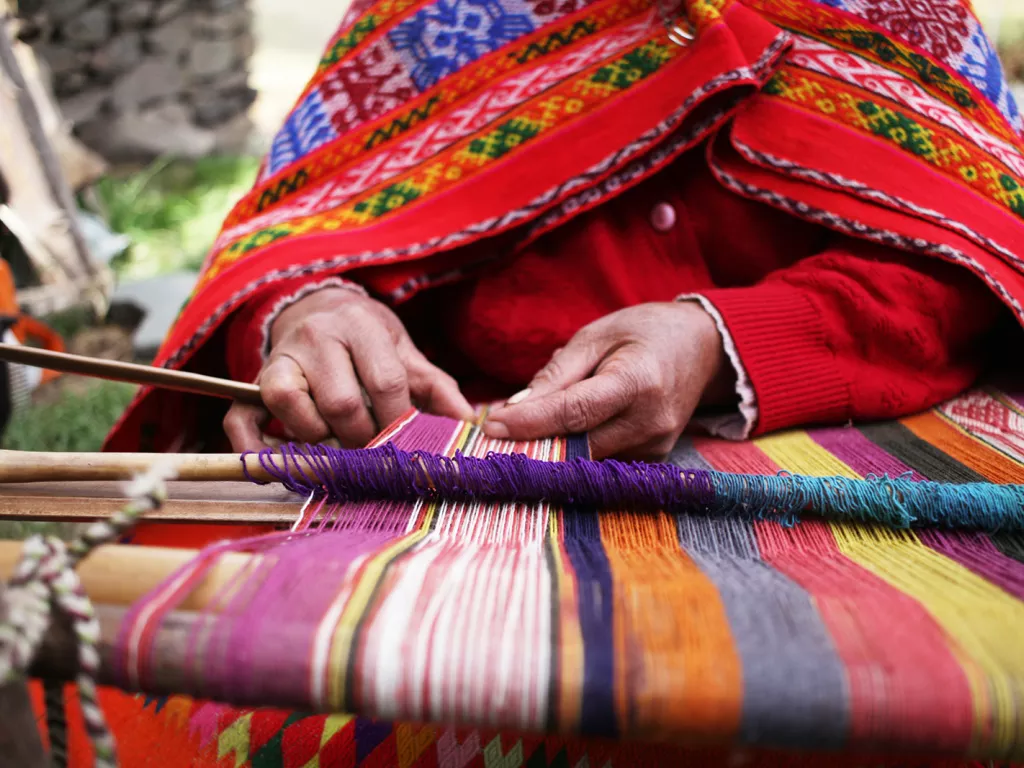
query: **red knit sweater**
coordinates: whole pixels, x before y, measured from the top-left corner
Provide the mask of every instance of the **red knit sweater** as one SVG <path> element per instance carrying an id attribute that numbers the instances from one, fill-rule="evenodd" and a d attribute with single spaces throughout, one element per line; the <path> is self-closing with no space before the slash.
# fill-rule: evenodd
<path id="1" fill-rule="evenodd" d="M 1001 303 L 980 281 L 961 267 L 844 237 L 724 190 L 714 179 L 700 152 L 693 152 L 639 186 L 546 235 L 488 271 L 447 288 L 429 291 L 400 312 L 417 344 L 460 378 L 469 397 L 485 398 L 508 394 L 527 384 L 535 372 L 583 325 L 621 308 L 645 302 L 670 301 L 682 294 L 699 294 L 718 312 L 721 328 L 756 401 L 755 433 L 808 424 L 893 418 L 927 408 L 971 386 L 989 357 L 987 340 L 1002 315 Z M 230 371 L 236 379 L 253 381 L 261 364 L 262 334 L 270 315 L 299 291 L 313 286 L 309 282 L 284 284 L 256 297 L 236 316 L 229 331 Z"/>

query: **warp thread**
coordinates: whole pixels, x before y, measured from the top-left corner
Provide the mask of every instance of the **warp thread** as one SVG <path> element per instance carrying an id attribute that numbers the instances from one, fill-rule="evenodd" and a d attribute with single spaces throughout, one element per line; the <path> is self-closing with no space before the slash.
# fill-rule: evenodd
<path id="1" fill-rule="evenodd" d="M 255 454 L 266 473 L 292 491 L 307 497 L 312 493 L 338 503 L 369 500 L 494 501 L 595 507 L 604 510 L 686 512 L 728 516 L 745 520 L 772 520 L 791 526 L 808 514 L 829 519 L 881 524 L 902 529 L 917 526 L 995 531 L 1024 531 L 1024 486 L 981 483 L 949 484 L 873 475 L 861 480 L 842 477 L 815 477 L 789 474 L 750 475 L 681 468 L 667 464 L 577 459 L 559 462 L 538 461 L 521 454 L 490 453 L 484 458 L 464 456 L 460 451 L 451 457 L 417 451 L 406 452 L 389 443 L 377 448 L 349 450 L 323 446 L 287 444 Z M 246 477 L 256 483 L 247 466 L 248 451 L 241 458 Z"/>
<path id="2" fill-rule="evenodd" d="M 129 502 L 109 519 L 91 524 L 74 541 L 67 543 L 55 537 L 35 535 L 25 540 L 21 557 L 3 595 L 5 609 L 0 627 L 0 684 L 24 677 L 57 609 L 70 617 L 78 648 L 78 672 L 75 680 L 86 730 L 94 747 L 95 765 L 101 768 L 114 768 L 116 764 L 115 745 L 99 703 L 97 691 L 101 660 L 99 651 L 100 627 L 95 611 L 84 590 L 75 568 L 79 562 L 98 546 L 115 541 L 132 528 L 140 517 L 159 508 L 167 497 L 164 481 L 170 477 L 167 465 L 159 462 L 146 473 L 135 479 L 128 488 Z M 48 706 L 47 721 L 64 722 L 54 717 Z"/>

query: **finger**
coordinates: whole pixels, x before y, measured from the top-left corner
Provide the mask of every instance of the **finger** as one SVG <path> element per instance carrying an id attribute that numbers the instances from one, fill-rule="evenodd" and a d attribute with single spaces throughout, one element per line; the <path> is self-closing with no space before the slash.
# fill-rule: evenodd
<path id="1" fill-rule="evenodd" d="M 624 411 L 633 400 L 632 386 L 628 378 L 612 373 L 600 373 L 593 377 L 572 385 L 568 389 L 529 399 L 520 404 L 493 412 L 483 426 L 485 433 L 492 437 L 525 440 L 582 433 L 595 429 Z"/>
<path id="2" fill-rule="evenodd" d="M 329 426 L 320 414 L 311 396 L 309 385 L 302 363 L 289 355 L 279 354 L 271 359 L 260 374 L 259 381 L 261 396 L 267 408 L 298 441 L 314 443 L 330 436 Z"/>
<path id="3" fill-rule="evenodd" d="M 369 323 L 353 331 L 350 344 L 353 360 L 358 376 L 370 398 L 376 421 L 383 429 L 406 413 L 412 408 L 407 371 L 398 354 L 396 345 L 388 331 L 377 323 Z"/>
<path id="4" fill-rule="evenodd" d="M 229 409 L 222 422 L 224 430 L 232 446 L 233 450 L 239 453 L 247 451 L 259 451 L 266 447 L 262 439 L 262 424 L 266 421 L 267 415 L 266 411 L 259 406 L 247 405 L 235 402 Z"/>
<path id="5" fill-rule="evenodd" d="M 601 335 L 589 326 L 573 336 L 567 344 L 555 352 L 550 360 L 532 379 L 528 389 L 530 398 L 542 396 L 564 389 L 588 377 L 610 350 L 603 348 L 601 342 Z M 527 398 L 521 394 L 510 399 L 513 405 L 522 402 Z"/>
<path id="6" fill-rule="evenodd" d="M 329 428 L 330 433 L 334 435 L 344 447 L 363 447 L 376 436 L 378 429 L 367 405 L 348 350 L 339 343 L 331 341 L 317 347 L 306 367 L 306 372 L 316 409 Z"/>
<path id="7" fill-rule="evenodd" d="M 616 458 L 622 460 L 649 461 L 662 461 L 668 457 L 678 440 L 678 435 L 662 435 L 647 437 L 629 417 L 628 413 L 613 419 L 588 433 L 588 440 L 592 459 Z"/>
<path id="8" fill-rule="evenodd" d="M 476 412 L 462 393 L 456 380 L 431 363 L 414 347 L 406 353 L 406 364 L 410 385 L 410 394 L 420 409 L 433 414 L 466 421 L 473 421 Z"/>

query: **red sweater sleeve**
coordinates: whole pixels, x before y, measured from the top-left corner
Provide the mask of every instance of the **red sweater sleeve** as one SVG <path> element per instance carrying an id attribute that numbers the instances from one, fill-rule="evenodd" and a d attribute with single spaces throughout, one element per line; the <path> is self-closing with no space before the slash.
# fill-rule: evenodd
<path id="1" fill-rule="evenodd" d="M 987 339 L 1001 318 L 1002 306 L 994 294 L 966 268 L 857 240 L 843 238 L 828 250 L 773 273 L 754 286 L 700 292 L 719 312 L 756 397 L 758 415 L 755 434 L 808 424 L 897 418 L 931 407 L 973 385 L 990 355 Z"/>

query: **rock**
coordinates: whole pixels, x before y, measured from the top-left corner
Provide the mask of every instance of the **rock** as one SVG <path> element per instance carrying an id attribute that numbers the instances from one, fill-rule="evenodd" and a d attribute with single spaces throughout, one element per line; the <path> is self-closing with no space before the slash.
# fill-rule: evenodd
<path id="1" fill-rule="evenodd" d="M 252 33 L 247 30 L 234 39 L 235 55 L 244 60 L 249 60 L 255 54 L 255 39 Z"/>
<path id="2" fill-rule="evenodd" d="M 56 2 L 44 3 L 44 0 L 20 0 L 17 7 L 18 16 L 22 18 L 39 14 L 44 10 L 44 5 L 49 5 L 53 7 L 57 6 L 61 3 Z"/>
<path id="3" fill-rule="evenodd" d="M 189 4 L 189 0 L 160 0 L 156 7 L 154 15 L 154 20 L 158 25 L 173 18 L 181 14 Z"/>
<path id="4" fill-rule="evenodd" d="M 130 70 L 138 64 L 142 59 L 141 35 L 135 31 L 127 31 L 114 38 L 92 56 L 91 66 L 100 73 L 116 74 Z"/>
<path id="5" fill-rule="evenodd" d="M 231 69 L 237 57 L 236 45 L 231 40 L 197 40 L 191 48 L 189 71 L 193 76 L 201 78 L 214 76 Z"/>
<path id="6" fill-rule="evenodd" d="M 214 91 L 223 92 L 248 88 L 249 82 L 249 72 L 245 69 L 241 67 L 240 67 L 221 73 L 194 90 L 198 92 Z"/>
<path id="7" fill-rule="evenodd" d="M 79 134 L 85 142 L 109 159 L 138 160 L 147 160 L 166 155 L 188 158 L 198 158 L 208 155 L 216 145 L 216 137 L 213 132 L 199 128 L 192 124 L 190 110 L 178 102 L 169 102 L 147 109 L 126 111 L 112 119 L 100 119 L 79 127 Z"/>
<path id="8" fill-rule="evenodd" d="M 134 343 L 136 354 L 147 355 L 158 348 L 174 322 L 180 308 L 188 298 L 198 278 L 198 273 L 184 272 L 125 283 L 115 290 L 111 300 L 111 308 L 120 307 L 116 312 L 125 313 L 124 305 L 133 306 L 144 312 L 144 317 L 135 334 Z"/>
<path id="9" fill-rule="evenodd" d="M 181 92 L 183 86 L 180 68 L 174 58 L 166 56 L 144 60 L 142 64 L 116 81 L 113 88 L 113 104 L 117 110 L 127 110 L 172 96 Z"/>
<path id="10" fill-rule="evenodd" d="M 63 25 L 63 36 L 65 41 L 73 47 L 84 48 L 93 47 L 105 42 L 111 33 L 112 21 L 109 6 L 102 4 L 89 8 Z"/>
<path id="11" fill-rule="evenodd" d="M 89 4 L 89 0 L 47 0 L 45 3 L 41 2 L 35 4 L 45 9 L 46 13 L 56 22 L 62 22 L 72 18 L 84 10 Z M 19 3 L 19 10 L 26 12 L 24 5 L 24 0 Z"/>
<path id="12" fill-rule="evenodd" d="M 81 71 L 75 71 L 54 77 L 54 90 L 57 96 L 64 98 L 78 93 L 84 89 L 88 84 L 89 80 L 86 74 Z"/>
<path id="13" fill-rule="evenodd" d="M 153 51 L 176 55 L 190 47 L 194 40 L 194 27 L 191 17 L 187 15 L 182 15 L 163 24 L 149 33 L 147 38 L 149 46 Z"/>
<path id="14" fill-rule="evenodd" d="M 120 26 L 126 28 L 137 28 L 145 26 L 156 11 L 156 3 L 152 0 L 133 0 L 133 1 L 118 4 L 115 11 L 115 17 Z"/>
<path id="15" fill-rule="evenodd" d="M 91 88 L 62 101 L 60 106 L 64 117 L 74 125 L 88 122 L 97 116 L 107 102 L 109 95 L 109 90 L 102 88 Z"/>
<path id="16" fill-rule="evenodd" d="M 220 12 L 246 6 L 246 0 L 206 0 L 208 6 L 212 11 Z"/>
<path id="17" fill-rule="evenodd" d="M 237 115 L 216 127 L 215 131 L 216 141 L 215 151 L 222 154 L 238 155 L 243 154 L 262 154 L 262 149 L 255 146 L 254 137 L 254 125 L 248 114 L 243 113 Z"/>
<path id="18" fill-rule="evenodd" d="M 224 92 L 206 92 L 202 95 L 192 99 L 197 124 L 204 127 L 215 126 L 220 124 L 240 113 L 244 113 L 255 100 L 257 93 L 253 88 L 242 88 Z"/>
<path id="19" fill-rule="evenodd" d="M 54 77 L 58 77 L 69 73 L 78 72 L 88 63 L 88 55 L 74 50 L 64 45 L 52 44 L 48 45 L 35 46 L 33 49 L 50 70 Z"/>
<path id="20" fill-rule="evenodd" d="M 15 33 L 16 39 L 35 46 L 51 39 L 54 29 L 54 24 L 49 18 L 41 15 L 31 17 L 25 12 L 12 26 L 11 31 Z"/>
<path id="21" fill-rule="evenodd" d="M 232 37 L 250 28 L 252 21 L 251 14 L 247 8 L 242 7 L 220 13 L 199 13 L 195 15 L 195 25 L 198 33 L 211 37 Z"/>

